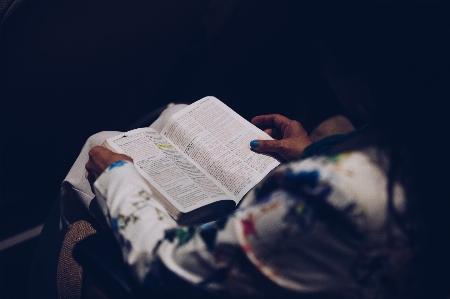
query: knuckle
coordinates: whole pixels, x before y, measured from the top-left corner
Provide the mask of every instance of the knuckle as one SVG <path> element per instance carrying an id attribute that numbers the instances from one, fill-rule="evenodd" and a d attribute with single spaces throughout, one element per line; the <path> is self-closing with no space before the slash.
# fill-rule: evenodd
<path id="1" fill-rule="evenodd" d="M 289 146 L 288 147 L 287 141 L 286 143 L 283 139 L 282 141 L 280 141 L 278 145 L 278 149 L 282 151 L 286 150 Z"/>
<path id="2" fill-rule="evenodd" d="M 101 152 L 102 148 L 100 146 L 97 146 L 93 147 L 91 150 L 90 148 L 89 155 L 89 156 L 93 156 L 96 155 Z"/>
<path id="3" fill-rule="evenodd" d="M 278 151 L 280 147 L 280 143 L 281 141 L 276 140 L 278 141 L 273 140 L 275 141 L 271 142 L 270 147 L 273 151 Z"/>

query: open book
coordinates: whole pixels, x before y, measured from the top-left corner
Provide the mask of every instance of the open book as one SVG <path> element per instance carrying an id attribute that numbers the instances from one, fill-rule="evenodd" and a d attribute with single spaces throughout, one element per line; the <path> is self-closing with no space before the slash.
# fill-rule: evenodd
<path id="1" fill-rule="evenodd" d="M 181 224 L 206 222 L 232 210 L 250 189 L 260 182 L 270 171 L 281 163 L 269 155 L 255 153 L 250 150 L 249 141 L 256 139 L 272 139 L 271 137 L 243 118 L 215 97 L 205 97 L 171 116 L 160 133 L 150 128 L 142 128 L 133 130 L 108 139 L 104 142 L 104 146 L 115 152 L 125 154 L 133 158 L 135 165 L 142 176 L 147 182 L 155 197 L 166 209 L 171 216 Z"/>

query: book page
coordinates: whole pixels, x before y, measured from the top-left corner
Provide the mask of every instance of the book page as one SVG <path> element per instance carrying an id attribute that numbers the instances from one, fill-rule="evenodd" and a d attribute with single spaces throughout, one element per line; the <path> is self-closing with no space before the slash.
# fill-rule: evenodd
<path id="1" fill-rule="evenodd" d="M 168 199 L 176 206 L 179 211 L 188 212 L 202 206 L 219 200 L 230 199 L 230 196 L 225 193 L 212 181 L 175 148 L 172 143 L 151 128 L 142 128 L 133 130 L 107 140 L 107 146 L 117 152 L 126 154 L 133 158 L 135 164 L 140 172 L 164 197 Z"/>
<path id="2" fill-rule="evenodd" d="M 230 108 L 214 97 L 206 97 L 194 103 L 173 115 L 161 131 L 161 135 L 167 136 L 176 146 L 222 185 L 224 189 L 233 195 L 236 201 L 240 200 L 244 195 L 273 169 L 281 163 L 269 155 L 256 153 L 250 150 L 249 141 L 256 139 L 272 139 L 270 136 L 240 116 Z"/>

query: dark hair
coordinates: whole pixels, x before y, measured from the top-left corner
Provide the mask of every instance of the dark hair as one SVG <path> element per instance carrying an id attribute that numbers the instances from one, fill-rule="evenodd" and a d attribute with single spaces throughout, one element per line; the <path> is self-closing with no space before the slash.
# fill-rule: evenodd
<path id="1" fill-rule="evenodd" d="M 448 188 L 450 184 L 449 145 L 450 56 L 450 27 L 448 16 L 450 11 L 448 3 L 413 3 L 373 5 L 373 9 L 367 4 L 362 8 L 352 7 L 350 15 L 344 15 L 323 32 L 320 38 L 324 45 L 333 57 L 337 68 L 345 76 L 359 76 L 371 84 L 371 94 L 362 102 L 366 116 L 369 118 L 375 137 L 372 141 L 386 150 L 390 159 L 390 167 L 388 173 L 391 215 L 410 238 L 411 245 L 416 251 L 415 263 L 420 277 L 418 291 L 415 295 L 419 298 L 447 298 L 450 294 L 450 201 Z M 406 213 L 400 213 L 394 208 L 392 190 L 395 182 L 400 182 L 405 188 L 407 200 Z M 359 18 L 350 18 L 357 14 Z"/>

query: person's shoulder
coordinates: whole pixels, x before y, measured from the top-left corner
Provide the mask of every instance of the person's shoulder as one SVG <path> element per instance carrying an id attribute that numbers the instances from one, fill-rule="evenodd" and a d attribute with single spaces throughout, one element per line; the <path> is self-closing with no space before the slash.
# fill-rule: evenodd
<path id="1" fill-rule="evenodd" d="M 361 186 L 362 183 L 366 186 L 374 184 L 378 186 L 380 182 L 386 182 L 389 165 L 389 160 L 384 150 L 374 147 L 368 147 L 361 150 L 346 151 L 328 155 L 324 155 L 314 156 L 310 158 L 293 162 L 286 165 L 283 171 L 286 172 L 298 173 L 308 171 L 313 171 L 318 172 L 322 180 L 328 180 L 330 184 L 338 186 L 342 188 Z"/>
<path id="2" fill-rule="evenodd" d="M 292 177 L 304 176 L 305 173 L 314 173 L 317 178 L 316 186 L 322 186 L 321 189 L 328 189 L 327 202 L 336 208 L 341 209 L 346 207 L 353 206 L 355 211 L 359 214 L 363 214 L 366 224 L 373 228 L 381 226 L 385 222 L 387 214 L 388 198 L 388 176 L 389 160 L 386 152 L 379 148 L 375 147 L 369 147 L 359 150 L 342 152 L 330 155 L 324 155 L 318 156 L 288 164 L 285 171 L 291 172 Z M 402 187 L 398 184 L 394 183 L 393 195 L 394 199 L 394 204 L 398 207 L 402 207 L 405 199 Z M 300 182 L 297 178 L 297 184 Z"/>

